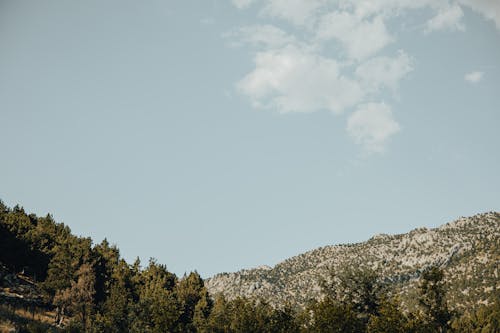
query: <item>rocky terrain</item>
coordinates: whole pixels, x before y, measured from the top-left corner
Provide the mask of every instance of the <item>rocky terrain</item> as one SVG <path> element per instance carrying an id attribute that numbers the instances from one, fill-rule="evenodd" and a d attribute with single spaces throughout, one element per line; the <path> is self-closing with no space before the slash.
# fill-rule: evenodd
<path id="1" fill-rule="evenodd" d="M 400 295 L 404 304 L 411 308 L 420 274 L 429 265 L 438 265 L 444 269 L 448 290 L 448 302 L 455 308 L 470 308 L 490 302 L 489 298 L 493 290 L 500 287 L 499 269 L 500 263 L 500 212 L 490 212 L 469 217 L 464 217 L 435 229 L 419 228 L 405 234 L 391 235 L 380 234 L 362 243 L 327 246 L 322 247 L 288 259 L 271 268 L 266 266 L 229 273 L 218 274 L 206 281 L 209 292 L 213 294 L 222 293 L 230 299 L 240 296 L 263 299 L 275 305 L 285 302 L 302 306 L 312 299 L 321 298 L 320 282 L 329 277 L 331 271 L 341 270 L 353 264 L 376 270 L 391 287 L 392 293 Z"/>
<path id="2" fill-rule="evenodd" d="M 54 332 L 51 328 L 54 321 L 54 317 L 49 305 L 44 300 L 42 294 L 35 282 L 29 277 L 21 273 L 15 273 L 11 271 L 4 265 L 0 262 L 0 332 L 16 332 L 23 331 L 19 328 L 25 328 L 36 323 L 41 332 Z"/>
<path id="3" fill-rule="evenodd" d="M 42 295 L 35 283 L 28 277 L 20 273 L 16 274 L 8 270 L 4 265 L 0 263 L 0 303 L 5 304 L 22 305 L 26 307 L 35 306 L 43 306 L 44 304 Z"/>

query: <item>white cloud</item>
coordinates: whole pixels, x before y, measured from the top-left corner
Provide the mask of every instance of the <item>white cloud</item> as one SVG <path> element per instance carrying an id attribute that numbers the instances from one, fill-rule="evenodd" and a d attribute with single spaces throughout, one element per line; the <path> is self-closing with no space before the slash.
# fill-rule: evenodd
<path id="1" fill-rule="evenodd" d="M 232 0 L 233 5 L 240 9 L 242 9 L 246 8 L 252 4 L 256 0 Z"/>
<path id="2" fill-rule="evenodd" d="M 474 84 L 479 82 L 481 81 L 483 76 L 483 72 L 479 71 L 475 71 L 465 74 L 464 79 L 469 82 Z"/>
<path id="3" fill-rule="evenodd" d="M 428 23 L 425 29 L 440 29 L 439 24 L 444 28 L 456 28 L 454 19 L 458 20 L 462 11 L 459 5 L 468 7 L 484 16 L 486 18 L 494 21 L 498 30 L 500 30 L 500 0 L 458 0 L 454 1 L 446 0 L 265 0 L 263 6 L 262 13 L 269 16 L 282 18 L 296 25 L 302 25 L 314 23 L 318 18 L 321 9 L 332 8 L 352 11 L 360 20 L 380 15 L 385 18 L 396 16 L 405 11 L 418 9 L 428 8 L 437 13 Z M 231 0 L 234 6 L 240 9 L 245 9 L 258 0 Z M 459 23 L 458 28 L 462 29 L 463 25 Z"/>
<path id="4" fill-rule="evenodd" d="M 328 1 L 324 0 L 267 0 L 262 12 L 263 15 L 281 18 L 291 22 L 292 23 L 299 26 L 306 26 L 312 24 L 319 9 Z"/>
<path id="5" fill-rule="evenodd" d="M 389 57 L 383 56 L 370 59 L 357 67 L 355 72 L 356 76 L 360 79 L 364 87 L 370 91 L 377 91 L 382 87 L 386 87 L 394 90 L 398 89 L 399 81 L 413 70 L 413 59 L 401 49 L 396 57 Z"/>
<path id="6" fill-rule="evenodd" d="M 362 20 L 357 16 L 345 11 L 335 11 L 323 16 L 319 22 L 317 32 L 317 37 L 322 40 L 337 39 L 344 45 L 350 58 L 360 60 L 369 57 L 377 52 L 394 40 L 388 32 L 381 16 L 377 16 L 369 20 Z"/>
<path id="7" fill-rule="evenodd" d="M 245 43 L 247 43 L 257 47 L 272 48 L 281 47 L 293 43 L 297 43 L 296 39 L 293 36 L 289 35 L 284 31 L 272 25 L 255 25 L 253 26 L 245 26 L 225 36 L 227 36 L 237 40 L 232 45 L 239 45 Z"/>
<path id="8" fill-rule="evenodd" d="M 329 110 L 339 114 L 347 108 L 355 105 L 363 99 L 364 94 L 358 82 L 343 76 L 339 72 L 339 64 L 334 60 L 316 54 L 308 50 L 293 45 L 289 45 L 283 48 L 256 53 L 255 62 L 255 69 L 243 78 L 237 85 L 239 90 L 251 98 L 254 106 L 266 108 L 274 108 L 281 112 L 310 112 L 320 110 Z"/>
<path id="9" fill-rule="evenodd" d="M 341 2 L 344 6 L 353 10 L 356 15 L 361 18 L 365 18 L 377 15 L 381 15 L 386 18 L 399 15 L 405 11 L 415 9 L 421 9 L 427 7 L 434 8 L 438 8 L 447 4 L 449 0 L 346 0 Z"/>
<path id="10" fill-rule="evenodd" d="M 400 126 L 393 118 L 391 108 L 384 103 L 367 103 L 359 106 L 356 111 L 352 113 L 348 119 L 347 126 L 347 132 L 354 140 L 358 144 L 362 145 L 364 149 L 367 153 L 379 153 L 384 151 L 389 138 L 400 131 Z"/>
<path id="11" fill-rule="evenodd" d="M 449 6 L 445 8 L 440 9 L 434 17 L 427 21 L 425 31 L 427 33 L 438 30 L 455 30 L 464 31 L 465 27 L 461 21 L 464 14 L 460 6 L 455 4 L 456 5 Z"/>
<path id="12" fill-rule="evenodd" d="M 388 139 L 401 129 L 393 118 L 390 106 L 383 103 L 376 103 L 387 89 L 394 93 L 399 87 L 400 83 L 414 68 L 413 58 L 402 49 L 394 56 L 380 53 L 387 50 L 387 46 L 396 41 L 397 33 L 391 33 L 390 27 L 409 11 L 418 9 L 420 22 L 415 24 L 426 33 L 442 30 L 465 31 L 463 7 L 467 6 L 495 22 L 500 30 L 500 0 L 256 0 L 232 0 L 236 7 L 245 8 L 256 3 L 259 19 L 274 23 L 242 27 L 229 35 L 240 44 L 244 43 L 253 46 L 255 67 L 236 84 L 239 92 L 248 97 L 255 107 L 272 109 L 282 113 L 293 112 L 310 112 L 326 110 L 336 113 L 355 110 L 348 118 L 347 133 L 370 153 L 383 151 Z M 477 84 L 482 78 L 482 72 L 473 72 L 464 76 L 467 81 Z"/>
<path id="13" fill-rule="evenodd" d="M 495 21 L 496 28 L 500 30 L 500 0 L 458 0 L 461 4 L 469 7 L 475 11 L 481 14 L 486 18 Z"/>

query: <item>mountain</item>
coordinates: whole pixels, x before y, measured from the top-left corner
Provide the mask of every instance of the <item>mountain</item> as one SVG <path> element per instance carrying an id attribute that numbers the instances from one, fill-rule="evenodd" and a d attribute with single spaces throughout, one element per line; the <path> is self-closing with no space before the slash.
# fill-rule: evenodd
<path id="1" fill-rule="evenodd" d="M 68 226 L 57 222 L 49 215 L 42 217 L 27 213 L 19 206 L 9 208 L 0 201 L 0 332 L 221 332 L 239 333 L 252 332 L 328 332 L 332 331 L 355 332 L 442 332 L 451 327 L 454 332 L 497 332 L 500 328 L 500 300 L 498 271 L 500 262 L 500 213 L 488 213 L 462 219 L 435 229 L 417 229 L 402 235 L 378 235 L 363 243 L 324 247 L 289 259 L 271 268 L 266 266 L 229 274 L 220 274 L 205 282 L 195 271 L 180 278 L 152 258 L 145 267 L 137 260 L 131 265 L 120 256 L 119 249 L 105 240 L 95 244 L 90 238 L 75 236 Z M 327 279 L 330 297 L 304 308 L 310 299 L 322 297 L 320 283 Z M 442 302 L 443 270 L 449 291 L 448 304 Z M 332 270 L 344 280 L 336 288 L 330 274 Z M 217 296 L 222 291 L 229 299 Z"/>
<path id="2" fill-rule="evenodd" d="M 500 287 L 500 212 L 490 212 L 469 217 L 463 217 L 455 221 L 433 229 L 419 228 L 404 234 L 393 235 L 379 234 L 362 243 L 325 246 L 288 259 L 271 268 L 266 266 L 229 273 L 220 273 L 206 280 L 206 286 L 211 294 L 223 293 L 229 300 L 239 296 L 263 299 L 274 305 L 288 303 L 304 306 L 309 300 L 321 298 L 320 282 L 331 276 L 330 272 L 340 271 L 354 264 L 360 267 L 375 270 L 389 284 L 391 292 L 399 295 L 403 304 L 412 309 L 415 304 L 416 286 L 421 272 L 429 266 L 436 265 L 443 268 L 448 291 L 448 301 L 451 307 L 457 309 L 472 309 L 481 304 L 491 303 L 490 297 L 495 289 Z"/>

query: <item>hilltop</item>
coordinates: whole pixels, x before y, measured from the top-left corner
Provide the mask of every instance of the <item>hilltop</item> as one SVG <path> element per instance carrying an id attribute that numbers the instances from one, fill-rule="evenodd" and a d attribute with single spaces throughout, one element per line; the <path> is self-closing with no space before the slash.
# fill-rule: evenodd
<path id="1" fill-rule="evenodd" d="M 303 306 L 310 300 L 321 298 L 320 282 L 328 277 L 331 271 L 337 271 L 354 264 L 377 271 L 392 287 L 393 292 L 401 295 L 403 300 L 409 307 L 413 307 L 412 301 L 417 280 L 426 267 L 435 266 L 443 268 L 449 291 L 448 295 L 451 306 L 458 309 L 473 308 L 480 304 L 488 304 L 490 295 L 494 289 L 500 287 L 499 271 L 500 255 L 500 214 L 496 211 L 468 217 L 464 217 L 433 229 L 419 228 L 404 234 L 393 235 L 379 234 L 362 243 L 326 246 L 292 257 L 272 267 L 261 267 L 253 269 L 247 269 L 232 273 L 222 273 L 206 280 L 206 286 L 211 294 L 221 293 L 230 299 L 240 296 L 263 299 L 275 305 L 286 302 Z"/>

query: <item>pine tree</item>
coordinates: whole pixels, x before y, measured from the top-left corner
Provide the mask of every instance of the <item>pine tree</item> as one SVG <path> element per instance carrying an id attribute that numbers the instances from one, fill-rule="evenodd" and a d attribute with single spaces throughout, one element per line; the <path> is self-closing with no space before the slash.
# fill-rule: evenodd
<path id="1" fill-rule="evenodd" d="M 217 294 L 215 298 L 212 309 L 208 317 L 207 324 L 206 328 L 200 330 L 200 332 L 207 333 L 209 332 L 214 333 L 221 333 L 230 332 L 230 327 L 231 321 L 230 314 L 230 310 L 228 302 L 222 294 Z"/>
<path id="2" fill-rule="evenodd" d="M 380 305 L 378 315 L 371 315 L 368 323 L 367 330 L 368 333 L 404 333 L 409 332 L 409 326 L 408 319 L 404 313 L 398 308 L 398 304 L 395 299 L 391 301 L 387 300 L 383 300 Z"/>
<path id="3" fill-rule="evenodd" d="M 355 333 L 364 332 L 366 326 L 352 307 L 352 306 L 336 302 L 327 296 L 323 301 L 314 303 L 305 310 L 304 325 L 306 332 L 315 333 L 331 332 L 332 333 Z"/>
<path id="4" fill-rule="evenodd" d="M 176 287 L 175 290 L 182 312 L 180 319 L 181 330 L 187 333 L 196 331 L 195 326 L 193 323 L 193 319 L 198 306 L 197 320 L 200 321 L 208 316 L 210 310 L 211 304 L 210 300 L 202 279 L 197 272 L 191 272 L 188 276 L 184 276 L 179 282 Z M 203 304 L 198 305 L 201 300 Z"/>
<path id="5" fill-rule="evenodd" d="M 154 333 L 171 332 L 175 332 L 182 312 L 180 305 L 174 292 L 174 288 L 177 281 L 175 275 L 167 271 L 166 267 L 157 263 L 152 258 L 147 268 L 141 273 L 141 285 L 139 288 L 139 300 L 134 308 L 133 317 L 133 323 L 131 328 L 131 332 L 149 332 Z"/>
<path id="6" fill-rule="evenodd" d="M 424 314 L 430 329 L 434 332 L 446 332 L 449 327 L 449 322 L 452 317 L 447 305 L 446 298 L 446 293 L 443 270 L 435 266 L 433 266 L 423 271 L 419 287 L 420 295 L 419 305 L 423 308 Z"/>
<path id="7" fill-rule="evenodd" d="M 63 290 L 59 290 L 54 297 L 54 304 L 63 309 L 63 314 L 66 307 L 74 314 L 80 317 L 83 328 L 86 330 L 87 328 L 89 317 L 92 313 L 93 308 L 93 300 L 95 291 L 94 287 L 95 281 L 95 275 L 91 265 L 84 263 L 80 267 L 76 273 L 77 280 L 72 282 L 70 287 Z M 62 322 L 62 318 L 58 323 Z"/>
<path id="8" fill-rule="evenodd" d="M 323 293 L 329 298 L 338 302 L 346 306 L 350 307 L 364 318 L 365 322 L 368 320 L 369 316 L 378 314 L 378 309 L 382 299 L 386 292 L 386 285 L 381 280 L 378 273 L 373 270 L 365 268 L 360 268 L 363 266 L 356 264 L 340 268 L 337 271 L 331 270 L 329 280 L 322 282 Z"/>

